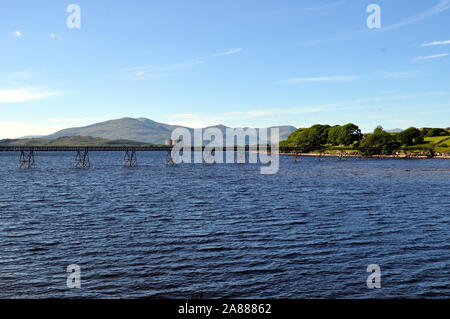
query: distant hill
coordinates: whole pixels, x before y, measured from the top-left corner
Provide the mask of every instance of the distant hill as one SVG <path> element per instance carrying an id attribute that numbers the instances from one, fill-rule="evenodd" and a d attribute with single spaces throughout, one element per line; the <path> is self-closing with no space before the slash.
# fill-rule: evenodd
<path id="1" fill-rule="evenodd" d="M 125 140 L 110 140 L 101 138 L 97 138 L 82 136 L 72 136 L 70 137 L 62 137 L 55 139 L 34 138 L 12 139 L 8 139 L 0 140 L 0 146 L 69 146 L 73 147 L 80 146 L 82 147 L 87 146 L 148 146 L 152 144 L 135 141 Z"/>
<path id="2" fill-rule="evenodd" d="M 45 136 L 43 135 L 26 135 L 28 136 L 23 136 L 19 138 L 21 139 L 26 139 L 41 138 Z"/>
<path id="3" fill-rule="evenodd" d="M 47 139 L 54 139 L 67 136 L 88 136 L 112 140 L 123 139 L 155 144 L 164 144 L 165 139 L 170 139 L 172 131 L 179 127 L 183 127 L 188 129 L 193 133 L 193 129 L 188 127 L 165 124 L 156 122 L 145 118 L 122 118 L 94 124 L 88 126 L 65 129 L 44 137 Z M 280 133 L 280 140 L 286 139 L 296 128 L 292 126 L 278 126 Z M 219 128 L 224 134 L 227 127 L 223 125 L 214 126 L 215 127 Z"/>
<path id="4" fill-rule="evenodd" d="M 399 133 L 403 131 L 403 129 L 397 128 L 395 129 L 386 130 L 386 132 L 391 133 Z"/>
<path id="5" fill-rule="evenodd" d="M 124 139 L 138 141 L 148 143 L 163 144 L 165 139 L 170 138 L 171 133 L 177 126 L 169 125 L 155 122 L 151 120 L 143 118 L 133 119 L 135 118 L 123 118 L 121 119 L 111 120 L 86 126 L 64 129 L 53 134 L 47 136 L 44 138 L 53 139 L 66 136 L 86 136 L 97 137 L 111 140 Z"/>

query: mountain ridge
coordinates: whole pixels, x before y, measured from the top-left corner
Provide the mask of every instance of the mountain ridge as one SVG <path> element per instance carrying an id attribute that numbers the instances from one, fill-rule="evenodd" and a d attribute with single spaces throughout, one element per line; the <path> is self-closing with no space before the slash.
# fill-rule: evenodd
<path id="1" fill-rule="evenodd" d="M 192 133 L 194 129 L 186 126 L 160 123 L 147 118 L 140 117 L 138 118 L 125 117 L 123 118 L 110 120 L 92 124 L 86 126 L 76 127 L 64 129 L 43 137 L 49 139 L 55 139 L 70 136 L 89 136 L 97 138 L 102 138 L 112 140 L 130 140 L 154 144 L 164 144 L 165 140 L 171 138 L 172 131 L 177 128 L 186 128 Z M 296 128 L 293 126 L 274 126 L 270 128 L 279 128 L 280 132 L 280 140 L 286 139 Z M 220 124 L 207 127 L 208 128 L 219 128 L 224 134 L 227 126 Z M 261 128 L 255 128 L 258 130 Z"/>

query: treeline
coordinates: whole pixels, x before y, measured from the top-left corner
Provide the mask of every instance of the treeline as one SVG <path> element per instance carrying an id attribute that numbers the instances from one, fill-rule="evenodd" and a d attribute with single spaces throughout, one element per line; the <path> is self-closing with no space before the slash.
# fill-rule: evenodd
<path id="1" fill-rule="evenodd" d="M 350 146 L 360 141 L 363 136 L 359 127 L 351 123 L 342 126 L 338 125 L 334 126 L 317 124 L 309 128 L 299 128 L 290 135 L 286 141 L 280 142 L 280 147 L 293 147 L 301 149 L 304 152 L 308 152 L 319 149 L 324 145 L 339 145 Z"/>
<path id="2" fill-rule="evenodd" d="M 384 131 L 382 127 L 378 126 L 373 133 L 364 137 L 360 144 L 361 148 L 367 148 L 362 152 L 368 155 L 374 155 L 378 154 L 387 155 L 391 155 L 396 150 L 402 147 L 412 147 L 424 144 L 424 139 L 427 137 L 446 136 L 450 135 L 450 132 L 444 129 L 438 128 L 432 128 L 420 130 L 414 127 L 411 127 L 398 133 L 392 134 Z"/>
<path id="3" fill-rule="evenodd" d="M 299 149 L 303 152 L 309 152 L 327 147 L 340 146 L 352 147 L 366 149 L 365 153 L 368 155 L 382 154 L 389 155 L 395 150 L 401 147 L 408 147 L 423 144 L 426 137 L 445 136 L 450 135 L 450 132 L 441 128 L 418 129 L 413 126 L 399 133 L 392 133 L 386 132 L 380 125 L 375 129 L 373 133 L 363 135 L 357 125 L 350 123 L 342 126 L 338 125 L 334 126 L 317 124 L 307 128 L 300 128 L 291 134 L 287 140 L 280 142 L 280 147 L 290 147 Z"/>

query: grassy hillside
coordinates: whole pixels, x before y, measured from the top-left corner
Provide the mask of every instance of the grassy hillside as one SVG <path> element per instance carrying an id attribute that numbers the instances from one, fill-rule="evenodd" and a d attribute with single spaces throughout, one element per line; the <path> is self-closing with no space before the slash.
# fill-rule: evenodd
<path id="1" fill-rule="evenodd" d="M 70 136 L 68 137 L 62 137 L 55 139 L 36 138 L 16 139 L 12 139 L 0 140 L 0 146 L 68 146 L 72 147 L 81 146 L 81 147 L 86 146 L 148 146 L 153 144 L 144 143 L 130 140 L 110 140 L 101 138 L 97 138 L 81 136 Z"/>
<path id="2" fill-rule="evenodd" d="M 438 136 L 436 137 L 428 137 L 424 138 L 424 141 L 429 143 L 433 143 L 436 144 L 449 138 L 449 136 Z"/>
<path id="3" fill-rule="evenodd" d="M 416 145 L 414 147 L 432 148 L 436 151 L 434 152 L 443 153 L 450 153 L 450 140 L 449 136 L 440 136 L 436 137 L 428 137 L 424 138 L 424 143 Z"/>
<path id="4" fill-rule="evenodd" d="M 425 142 L 428 142 L 427 146 L 433 146 L 435 152 L 440 153 L 446 154 L 450 154 L 450 140 L 449 136 L 441 136 L 439 137 L 432 137 L 424 138 Z"/>

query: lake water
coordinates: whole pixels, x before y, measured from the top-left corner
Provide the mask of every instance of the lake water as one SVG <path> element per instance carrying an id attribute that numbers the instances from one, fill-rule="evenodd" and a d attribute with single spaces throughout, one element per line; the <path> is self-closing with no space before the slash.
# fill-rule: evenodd
<path id="1" fill-rule="evenodd" d="M 74 170 L 75 153 L 36 153 L 36 169 L 21 171 L 17 168 L 18 153 L 0 153 L 0 298 L 85 297 L 89 298 L 150 297 L 188 298 L 201 291 L 206 298 L 377 298 L 450 297 L 450 160 L 405 160 L 349 159 L 343 162 L 331 157 L 321 162 L 309 157 L 297 163 L 289 156 L 281 157 L 280 169 L 277 175 L 260 175 L 260 165 L 248 164 L 182 165 L 167 168 L 164 163 L 166 154 L 160 152 L 138 153 L 139 168 L 122 168 L 122 152 L 92 152 L 91 169 Z M 66 267 L 77 263 L 81 268 L 81 289 L 68 289 Z M 381 269 L 381 289 L 367 289 L 368 264 L 378 264 Z"/>

